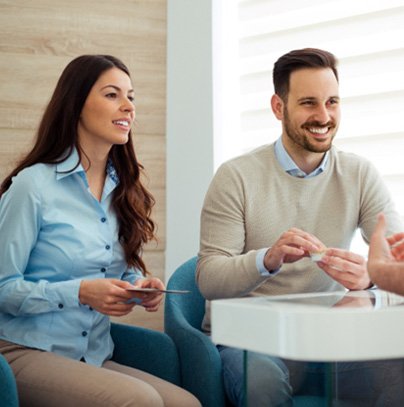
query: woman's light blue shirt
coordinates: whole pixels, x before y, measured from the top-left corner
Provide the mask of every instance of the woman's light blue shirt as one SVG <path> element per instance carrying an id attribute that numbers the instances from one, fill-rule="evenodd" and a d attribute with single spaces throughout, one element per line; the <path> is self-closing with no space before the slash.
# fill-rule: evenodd
<path id="1" fill-rule="evenodd" d="M 118 226 L 116 216 L 111 207 L 112 192 L 119 182 L 113 166 L 109 163 L 101 203 L 90 193 L 86 175 L 81 165 L 74 169 L 78 161 L 78 153 L 74 151 L 67 160 L 57 165 L 37 164 L 22 171 L 12 180 L 12 184 L 0 201 L 0 339 L 52 352 L 78 360 L 84 357 L 87 362 L 99 366 L 112 356 L 113 344 L 110 334 L 110 322 L 108 317 L 80 303 L 78 297 L 80 282 L 84 279 L 115 278 L 133 282 L 142 277 L 139 271 L 127 267 L 123 250 L 118 240 Z"/>

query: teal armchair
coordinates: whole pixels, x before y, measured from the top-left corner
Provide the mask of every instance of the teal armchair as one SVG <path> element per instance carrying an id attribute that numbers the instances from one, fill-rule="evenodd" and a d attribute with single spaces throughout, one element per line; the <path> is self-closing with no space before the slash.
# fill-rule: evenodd
<path id="1" fill-rule="evenodd" d="M 115 348 L 112 360 L 122 364 L 136 368 L 159 377 L 172 383 L 178 385 L 180 384 L 180 375 L 178 353 L 175 345 L 170 337 L 164 333 L 140 327 L 115 323 L 111 323 L 111 335 L 115 344 Z M 9 407 L 18 407 L 18 399 L 16 383 L 12 370 L 4 357 L 0 354 L 0 406 Z"/>
<path id="2" fill-rule="evenodd" d="M 166 295 L 165 306 L 165 331 L 173 340 L 178 348 L 182 386 L 197 397 L 204 407 L 220 407 L 231 406 L 225 395 L 223 383 L 221 359 L 217 348 L 208 336 L 200 330 L 205 310 L 205 300 L 202 296 L 196 284 L 195 276 L 196 272 L 197 257 L 193 257 L 177 268 L 170 278 L 167 285 L 168 289 L 190 290 L 190 294 L 178 295 Z M 293 397 L 294 407 L 321 407 L 327 404 L 323 398 L 305 395 L 297 395 Z"/>
<path id="3" fill-rule="evenodd" d="M 116 323 L 111 323 L 111 333 L 115 346 L 114 354 L 112 358 L 115 362 L 136 368 L 159 377 L 176 385 L 180 385 L 180 369 L 178 355 L 175 344 L 169 336 L 162 332 L 135 326 Z"/>
<path id="4" fill-rule="evenodd" d="M 201 331 L 201 325 L 205 310 L 205 301 L 196 285 L 195 277 L 197 257 L 193 257 L 175 270 L 167 284 L 168 289 L 188 290 L 191 292 L 183 295 L 166 295 L 165 304 L 165 331 L 173 340 L 178 348 L 181 371 L 181 383 L 184 388 L 196 396 L 204 407 L 226 407 L 226 400 L 223 385 L 221 361 L 218 350 L 209 337 Z"/>
<path id="5" fill-rule="evenodd" d="M 0 354 L 0 406 L 14 407 L 18 407 L 18 398 L 16 384 L 14 376 L 11 368 L 4 357 Z"/>

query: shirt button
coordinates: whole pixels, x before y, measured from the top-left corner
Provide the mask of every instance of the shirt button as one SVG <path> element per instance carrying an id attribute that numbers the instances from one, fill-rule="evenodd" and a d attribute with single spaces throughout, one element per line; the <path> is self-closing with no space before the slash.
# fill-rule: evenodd
<path id="1" fill-rule="evenodd" d="M 82 334 L 83 337 L 86 337 L 87 336 L 87 332 L 85 331 L 83 331 Z"/>
<path id="2" fill-rule="evenodd" d="M 64 307 L 63 304 L 59 303 L 58 306 L 59 309 L 62 309 Z"/>
<path id="3" fill-rule="evenodd" d="M 102 223 L 106 222 L 106 218 L 104 217 L 102 217 L 101 220 Z"/>
<path id="4" fill-rule="evenodd" d="M 106 245 L 105 248 L 107 250 L 109 250 L 110 249 L 110 245 Z"/>
<path id="5" fill-rule="evenodd" d="M 93 308 L 91 307 L 88 308 L 90 309 L 88 310 L 93 311 Z"/>
<path id="6" fill-rule="evenodd" d="M 99 270 L 103 273 L 107 272 L 106 271 L 106 268 L 103 267 Z"/>

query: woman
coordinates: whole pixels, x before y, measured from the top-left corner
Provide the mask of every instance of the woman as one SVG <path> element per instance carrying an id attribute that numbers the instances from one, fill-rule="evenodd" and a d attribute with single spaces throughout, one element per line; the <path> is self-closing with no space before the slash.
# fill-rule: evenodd
<path id="1" fill-rule="evenodd" d="M 378 217 L 378 221 L 370 243 L 367 268 L 372 282 L 378 286 L 378 288 L 395 293 L 400 295 L 404 295 L 404 233 L 398 233 L 386 238 L 385 236 L 386 230 L 386 222 L 384 214 L 380 213 Z"/>
<path id="2" fill-rule="evenodd" d="M 139 301 L 147 311 L 156 311 L 162 299 L 161 294 L 140 294 L 127 289 L 134 286 L 165 288 L 159 279 L 146 277 L 147 271 L 141 255 L 143 245 L 154 237 L 154 224 L 150 217 L 154 199 L 140 181 L 141 166 L 137 161 L 132 143 L 131 127 L 135 118 L 134 94 L 128 69 L 120 60 L 108 55 L 83 55 L 70 62 L 63 72 L 42 118 L 34 147 L 0 186 L 0 351 L 5 356 L 15 373 L 21 405 L 48 406 L 195 406 L 200 405 L 193 396 L 174 385 L 135 369 L 120 365 L 110 360 L 113 352 L 109 316 L 127 315 Z"/>

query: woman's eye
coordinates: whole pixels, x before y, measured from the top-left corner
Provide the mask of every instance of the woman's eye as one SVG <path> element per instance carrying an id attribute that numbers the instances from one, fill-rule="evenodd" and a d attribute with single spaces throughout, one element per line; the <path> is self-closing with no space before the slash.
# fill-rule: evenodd
<path id="1" fill-rule="evenodd" d="M 128 99 L 132 102 L 136 101 L 135 100 L 134 96 L 128 96 Z"/>
<path id="2" fill-rule="evenodd" d="M 108 98 L 112 98 L 112 99 L 116 98 L 117 94 L 115 93 L 109 93 L 105 96 Z"/>

